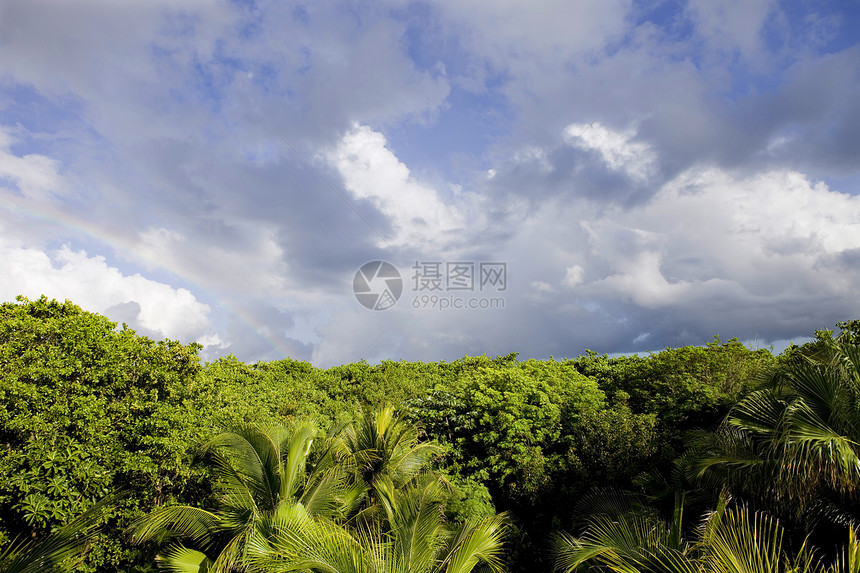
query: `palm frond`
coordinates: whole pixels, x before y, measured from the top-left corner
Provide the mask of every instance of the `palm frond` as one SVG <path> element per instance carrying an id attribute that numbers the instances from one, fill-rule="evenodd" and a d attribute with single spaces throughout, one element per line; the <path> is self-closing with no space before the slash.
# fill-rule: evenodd
<path id="1" fill-rule="evenodd" d="M 854 528 L 849 528 L 849 539 L 848 543 L 843 549 L 836 559 L 833 565 L 828 569 L 828 573 L 860 573 L 860 541 Z"/>
<path id="2" fill-rule="evenodd" d="M 294 427 L 289 438 L 286 456 L 281 465 L 280 459 L 277 465 L 280 469 L 280 478 L 279 499 L 292 498 L 298 490 L 305 477 L 307 460 L 310 453 L 312 444 L 318 432 L 315 426 L 310 423 L 302 423 Z"/>
<path id="3" fill-rule="evenodd" d="M 746 573 L 771 573 L 786 570 L 787 566 L 785 547 L 783 545 L 784 529 L 775 518 L 759 513 L 754 513 L 751 518 L 749 508 L 742 507 L 735 509 L 727 509 L 718 521 L 714 523 L 708 534 L 704 560 L 710 570 L 717 572 Z"/>
<path id="4" fill-rule="evenodd" d="M 785 403 L 778 398 L 770 389 L 753 392 L 742 399 L 732 410 L 726 421 L 728 425 L 742 429 L 760 439 L 768 439 L 775 435 L 780 424 L 785 410 Z"/>
<path id="5" fill-rule="evenodd" d="M 503 546 L 503 540 L 506 532 L 507 518 L 506 514 L 500 514 L 483 520 L 474 524 L 466 523 L 455 537 L 455 541 L 445 557 L 439 570 L 448 573 L 470 573 L 479 562 L 484 563 L 492 571 L 503 571 L 501 557 Z"/>
<path id="6" fill-rule="evenodd" d="M 398 555 L 400 561 L 407 565 L 410 571 L 429 571 L 438 550 L 443 545 L 446 532 L 442 522 L 444 497 L 438 482 L 428 481 L 422 486 L 415 486 L 402 491 L 396 491 L 394 496 L 395 500 L 391 503 L 390 524 L 394 550 Z"/>
<path id="7" fill-rule="evenodd" d="M 552 541 L 556 572 L 566 573 L 594 565 L 614 571 L 627 573 L 695 570 L 695 564 L 686 555 L 688 547 L 682 536 L 684 493 L 677 492 L 672 522 L 668 524 L 657 517 L 655 513 L 646 509 L 620 494 L 616 493 L 614 502 L 607 505 L 611 511 L 590 515 L 585 533 L 579 539 L 565 533 L 557 534 Z M 626 506 L 628 511 L 621 511 Z"/>
<path id="8" fill-rule="evenodd" d="M 137 519 L 126 529 L 126 535 L 131 543 L 137 544 L 149 541 L 161 541 L 172 536 L 179 536 L 192 541 L 204 547 L 208 546 L 214 537 L 224 526 L 218 515 L 195 507 L 187 506 L 165 506 L 156 509 L 148 514 Z"/>
<path id="9" fill-rule="evenodd" d="M 239 476 L 242 484 L 251 493 L 256 504 L 263 511 L 272 510 L 277 505 L 280 488 L 281 445 L 286 431 L 283 427 L 272 426 L 262 427 L 239 428 L 219 434 L 202 447 L 205 452 L 221 450 L 230 454 L 225 457 L 227 465 Z"/>
<path id="10" fill-rule="evenodd" d="M 334 466 L 320 472 L 315 472 L 308 480 L 299 499 L 311 515 L 317 515 L 331 518 L 344 517 L 349 513 L 354 506 L 358 497 L 358 493 L 355 487 L 350 485 L 347 480 L 347 474 L 340 467 Z"/>
<path id="11" fill-rule="evenodd" d="M 552 552 L 554 556 L 554 571 L 561 573 L 571 573 L 584 564 L 592 562 L 604 563 L 611 559 L 609 555 L 614 550 L 610 547 L 581 540 L 565 532 L 561 532 L 554 535 L 551 541 Z"/>
<path id="12" fill-rule="evenodd" d="M 162 554 L 157 557 L 158 568 L 174 573 L 208 573 L 213 563 L 204 553 L 196 550 L 187 548 L 181 545 L 172 545 L 165 550 Z"/>
<path id="13" fill-rule="evenodd" d="M 13 542 L 0 553 L 0 565 L 5 573 L 63 573 L 75 571 L 88 550 L 89 544 L 98 532 L 97 525 L 105 516 L 117 499 L 127 494 L 123 492 L 105 498 L 98 502 L 66 525 L 55 531 L 42 540 L 32 540 Z"/>
<path id="14" fill-rule="evenodd" d="M 229 451 L 225 449 L 217 449 L 211 448 L 203 451 L 203 459 L 215 470 L 216 478 L 216 490 L 221 498 L 221 503 L 227 506 L 256 512 L 258 509 L 253 490 L 248 487 L 249 478 L 245 473 L 238 470 L 232 456 L 228 455 Z"/>
<path id="15" fill-rule="evenodd" d="M 248 541 L 246 558 L 252 568 L 277 573 L 281 572 L 310 570 L 322 573 L 361 573 L 368 570 L 365 548 L 343 528 L 325 519 L 313 519 L 302 506 L 285 501 L 266 526 L 254 531 Z"/>
<path id="16" fill-rule="evenodd" d="M 574 507 L 575 520 L 580 523 L 585 523 L 594 517 L 599 516 L 614 518 L 632 512 L 636 508 L 640 508 L 641 504 L 634 494 L 610 487 L 596 487 L 587 492 L 577 503 Z"/>
<path id="17" fill-rule="evenodd" d="M 817 478 L 818 474 L 836 489 L 855 490 L 860 483 L 860 458 L 858 458 L 858 444 L 854 439 L 838 429 L 831 426 L 817 414 L 807 402 L 803 401 L 792 405 L 791 412 L 791 422 L 786 429 L 781 439 L 786 451 L 783 461 L 785 472 L 802 475 L 808 479 Z"/>
<path id="18" fill-rule="evenodd" d="M 635 564 L 632 571 L 636 573 L 705 573 L 703 566 L 700 562 L 681 551 L 669 548 L 659 548 L 644 552 L 642 556 L 635 560 Z M 625 568 L 625 572 L 632 570 Z"/>
<path id="19" fill-rule="evenodd" d="M 250 525 L 232 537 L 221 550 L 212 564 L 210 568 L 210 573 L 232 573 L 245 570 L 243 566 L 249 538 L 254 530 L 254 527 Z"/>
<path id="20" fill-rule="evenodd" d="M 637 514 L 631 514 L 615 519 L 598 516 L 592 521 L 583 539 L 597 545 L 601 545 L 611 548 L 614 554 L 618 555 L 620 561 L 629 560 L 635 560 L 644 552 L 668 546 L 670 532 L 665 523 L 650 516 Z"/>

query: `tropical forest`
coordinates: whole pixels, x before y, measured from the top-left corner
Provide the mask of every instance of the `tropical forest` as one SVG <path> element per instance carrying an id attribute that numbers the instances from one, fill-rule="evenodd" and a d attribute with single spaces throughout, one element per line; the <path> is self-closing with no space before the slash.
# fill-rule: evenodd
<path id="1" fill-rule="evenodd" d="M 292 359 L 247 364 L 232 356 L 203 363 L 200 345 L 150 339 L 68 301 L 20 298 L 0 305 L 0 572 L 311 572 L 315 573 L 620 572 L 860 572 L 860 321 L 848 320 L 810 334 L 808 341 L 777 354 L 730 339 L 636 355 L 609 356 L 590 351 L 573 359 L 521 360 L 516 356 L 467 356 L 451 362 L 364 361 L 324 369 Z"/>

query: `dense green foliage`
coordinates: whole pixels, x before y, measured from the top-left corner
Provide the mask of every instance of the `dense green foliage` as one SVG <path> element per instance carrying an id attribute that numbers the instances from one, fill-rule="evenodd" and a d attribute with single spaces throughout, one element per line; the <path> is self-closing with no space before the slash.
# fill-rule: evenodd
<path id="1" fill-rule="evenodd" d="M 359 514 L 378 524 L 387 507 L 418 507 L 411 496 L 425 500 L 425 510 L 449 523 L 492 519 L 498 510 L 509 513 L 513 526 L 505 559 L 513 571 L 550 571 L 554 558 L 546 547 L 554 529 L 589 535 L 582 502 L 595 487 L 634 490 L 653 505 L 655 523 L 670 519 L 678 495 L 696 505 L 694 513 L 716 506 L 719 491 L 727 487 L 757 508 L 775 512 L 790 530 L 790 543 L 803 543 L 805 527 L 826 522 L 833 533 L 846 532 L 829 521 L 834 506 L 854 507 L 858 483 L 848 467 L 819 456 L 829 447 L 857 453 L 858 383 L 851 367 L 860 331 L 856 322 L 839 323 L 842 335 L 820 330 L 814 342 L 774 358 L 767 350 L 749 350 L 736 340 L 661 351 L 645 356 L 608 357 L 592 353 L 572 360 L 520 361 L 515 357 L 468 357 L 452 362 L 425 363 L 385 361 L 375 366 L 362 362 L 326 369 L 292 359 L 246 364 L 231 356 L 201 366 L 197 346 L 148 339 L 74 305 L 43 299 L 0 304 L 0 446 L 0 548 L 16 539 L 44 540 L 110 493 L 126 492 L 99 521 L 102 533 L 87 542 L 89 551 L 80 571 L 153 570 L 159 543 L 135 543 L 122 533 L 145 516 L 172 515 L 170 508 L 189 507 L 224 516 L 224 465 L 207 463 L 218 449 L 209 443 L 226 429 L 250 439 L 249 428 L 298 427 L 310 420 L 320 430 L 309 453 L 307 481 L 245 528 L 245 540 L 256 539 L 256 564 L 286 558 L 259 533 L 282 539 L 286 527 L 304 528 L 308 536 L 334 534 L 330 529 Z M 304 489 L 313 486 L 317 470 L 340 466 L 342 484 L 363 484 L 346 513 L 321 516 L 299 509 Z M 443 497 L 414 489 L 417 482 L 377 479 L 377 474 L 414 446 L 444 486 Z M 826 394 L 830 380 L 838 380 L 829 417 L 830 443 L 809 431 L 826 427 L 801 413 L 812 398 L 808 388 L 795 386 L 798 372 L 825 380 L 818 388 Z M 397 440 L 366 414 L 383 403 L 395 406 L 420 433 L 385 456 L 383 445 Z M 768 497 L 760 477 L 739 480 L 725 454 L 745 443 L 748 467 L 770 464 L 772 482 L 784 485 L 779 497 Z M 361 555 L 382 555 L 398 543 L 393 529 L 384 527 L 341 538 Z M 426 518 L 440 552 L 450 526 Z M 762 423 L 779 418 L 779 435 Z M 791 473 L 800 466 L 813 468 L 815 475 Z M 361 466 L 372 450 L 377 466 Z M 801 430 L 812 437 L 796 447 Z"/>
<path id="2" fill-rule="evenodd" d="M 5 447 L 0 450 L 0 517 L 5 537 L 43 535 L 71 519 L 112 492 L 128 487 L 136 493 L 121 502 L 120 517 L 166 502 L 179 493 L 193 475 L 185 456 L 188 443 L 194 439 L 198 412 L 206 413 L 203 402 L 198 400 L 199 371 L 198 348 L 168 341 L 152 342 L 127 329 L 115 330 L 115 325 L 103 317 L 82 311 L 72 304 L 43 300 L 0 305 L 0 441 Z M 89 561 L 122 564 L 139 558 L 115 536 L 103 535 L 95 542 Z"/>
<path id="3" fill-rule="evenodd" d="M 750 351 L 736 339 L 723 343 L 718 338 L 704 347 L 686 347 L 670 349 L 645 357 L 634 355 L 611 359 L 591 353 L 574 361 L 580 372 L 597 380 L 601 388 L 610 395 L 623 392 L 632 411 L 655 414 L 661 422 L 666 445 L 678 446 L 677 440 L 685 430 L 712 426 L 718 423 L 730 407 L 755 384 L 763 373 L 774 364 L 774 357 L 765 349 Z"/>
<path id="4" fill-rule="evenodd" d="M 162 545 L 176 537 L 180 540 L 165 547 L 157 560 L 167 570 L 223 572 L 238 571 L 286 571 L 396 573 L 468 573 L 479 563 L 499 572 L 505 517 L 493 515 L 480 520 L 446 523 L 442 514 L 450 495 L 443 477 L 429 466 L 440 448 L 431 442 L 420 441 L 418 430 L 398 417 L 392 406 L 364 412 L 356 422 L 325 438 L 310 423 L 300 421 L 289 428 L 279 425 L 257 426 L 222 432 L 204 446 L 205 457 L 217 475 L 217 498 L 215 511 L 184 505 L 162 506 L 135 521 L 129 529 L 131 543 L 154 541 Z"/>
<path id="5" fill-rule="evenodd" d="M 91 543 L 99 532 L 97 527 L 111 506 L 120 496 L 111 496 L 100 501 L 63 526 L 58 528 L 42 539 L 20 538 L 0 549 L 0 570 L 4 573 L 65 573 L 78 570 L 86 557 Z"/>

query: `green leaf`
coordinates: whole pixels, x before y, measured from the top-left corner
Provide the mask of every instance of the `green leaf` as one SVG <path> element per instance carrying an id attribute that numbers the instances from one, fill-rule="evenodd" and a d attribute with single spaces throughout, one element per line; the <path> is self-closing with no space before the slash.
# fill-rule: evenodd
<path id="1" fill-rule="evenodd" d="M 178 545 L 173 545 L 163 552 L 157 559 L 160 568 L 175 573 L 208 573 L 213 563 L 204 553 Z"/>

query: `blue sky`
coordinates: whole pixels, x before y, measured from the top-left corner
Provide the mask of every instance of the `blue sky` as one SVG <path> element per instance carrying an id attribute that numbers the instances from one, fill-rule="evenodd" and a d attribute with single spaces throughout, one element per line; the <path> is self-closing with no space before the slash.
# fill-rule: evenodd
<path id="1" fill-rule="evenodd" d="M 367 359 L 451 360 L 470 354 L 571 357 L 585 352 L 628 353 L 710 341 L 715 334 L 775 348 L 860 314 L 860 9 L 858 2 L 653 0 L 372 2 L 126 2 L 7 0 L 0 4 L 0 261 L 0 300 L 47 295 L 99 312 L 148 336 L 202 342 L 206 360 L 232 353 L 245 361 L 297 358 L 325 366 Z M 401 274 L 401 297 L 370 311 L 354 295 L 356 271 L 369 261 L 389 261 Z M 396 290 L 392 277 L 370 277 L 370 296 Z M 481 281 L 481 270 L 505 267 L 505 281 Z"/>

